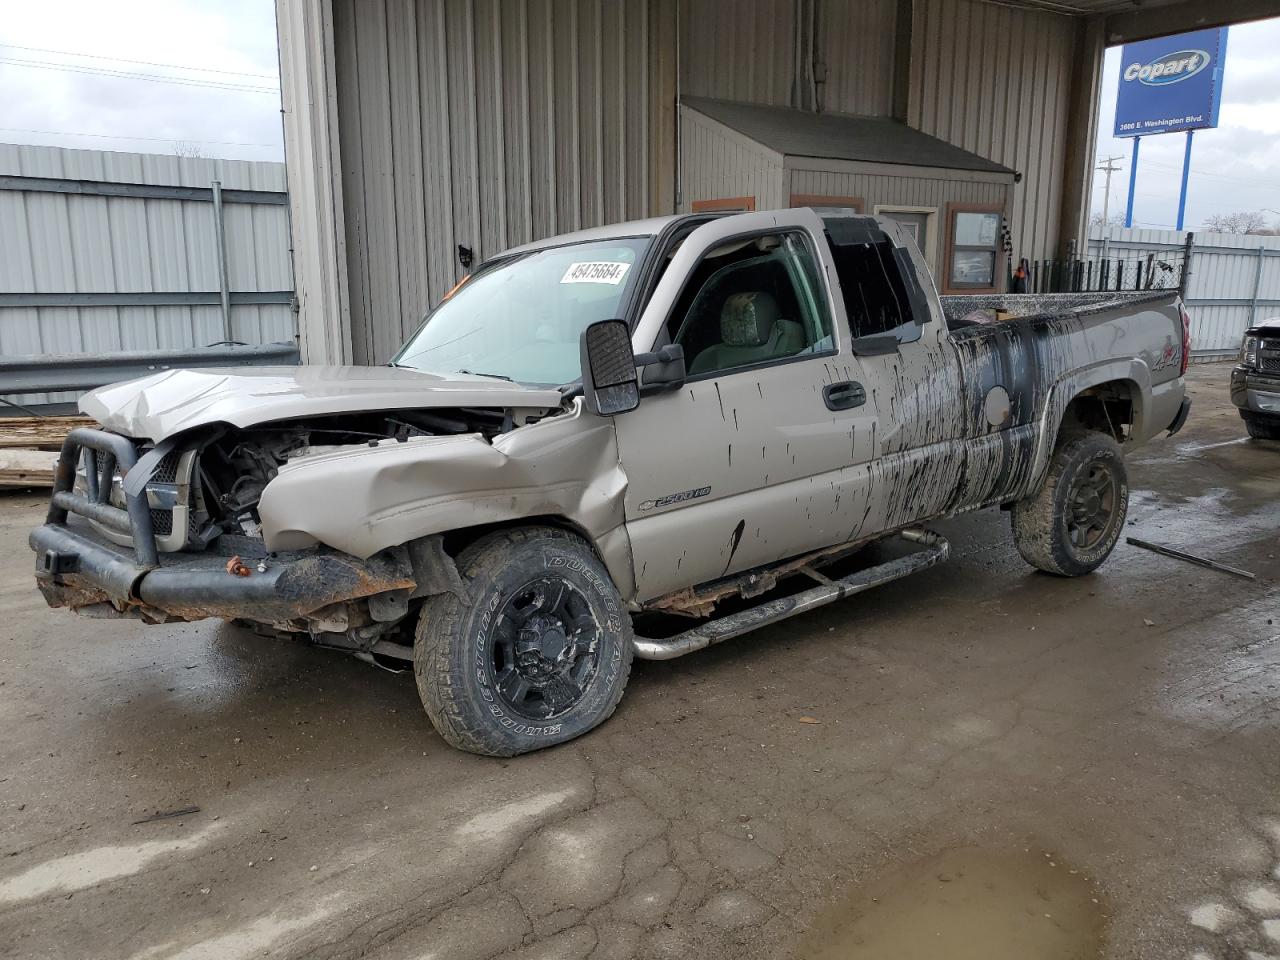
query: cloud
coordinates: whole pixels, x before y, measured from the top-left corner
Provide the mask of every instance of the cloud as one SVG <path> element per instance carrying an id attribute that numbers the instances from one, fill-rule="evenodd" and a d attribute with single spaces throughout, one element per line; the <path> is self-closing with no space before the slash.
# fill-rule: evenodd
<path id="1" fill-rule="evenodd" d="M 278 88 L 274 10 L 271 0 L 222 0 L 215 4 L 194 0 L 135 0 L 105 4 L 99 0 L 50 0 L 44 3 L 14 4 L 6 10 L 0 40 L 0 62 L 0 84 L 0 129 L 0 140 L 100 149 L 169 153 L 177 140 L 200 144 L 203 155 L 263 160 L 283 159 L 278 94 L 229 89 L 232 85 Z M 78 71 L 89 69 L 175 78 L 196 83 L 164 83 Z M 156 64 L 177 64 L 199 69 L 176 70 Z M 65 130 L 89 136 L 56 135 Z M 96 56 L 71 56 L 51 50 Z"/>

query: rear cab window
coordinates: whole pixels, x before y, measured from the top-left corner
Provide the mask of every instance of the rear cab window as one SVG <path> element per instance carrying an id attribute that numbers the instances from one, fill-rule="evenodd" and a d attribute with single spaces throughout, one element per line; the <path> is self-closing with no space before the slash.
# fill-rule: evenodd
<path id="1" fill-rule="evenodd" d="M 852 335 L 855 340 L 871 337 L 893 337 L 899 344 L 920 340 L 924 324 L 930 320 L 929 301 L 917 274 L 909 250 L 895 243 L 873 218 L 865 217 L 824 218 L 826 233 L 842 292 Z"/>

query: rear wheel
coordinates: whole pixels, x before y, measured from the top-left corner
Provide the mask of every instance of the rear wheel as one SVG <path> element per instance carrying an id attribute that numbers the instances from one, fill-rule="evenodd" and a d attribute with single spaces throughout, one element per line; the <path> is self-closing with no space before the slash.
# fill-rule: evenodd
<path id="1" fill-rule="evenodd" d="M 415 676 L 424 707 L 437 730 L 448 743 L 473 753 L 507 757 L 567 741 L 595 727 L 613 714 L 627 681 L 633 654 L 630 618 L 605 568 L 585 541 L 560 529 L 540 527 L 502 531 L 483 538 L 462 552 L 458 562 L 465 593 L 434 596 L 423 603 L 415 639 Z"/>
<path id="2" fill-rule="evenodd" d="M 1253 415 L 1244 415 L 1243 417 L 1249 436 L 1255 439 L 1268 440 L 1280 440 L 1280 418 L 1274 417 L 1261 417 Z"/>
<path id="3" fill-rule="evenodd" d="M 1093 571 L 1110 555 L 1123 528 L 1128 498 L 1127 477 L 1122 452 L 1113 437 L 1094 432 L 1064 437 L 1055 450 L 1045 482 L 1037 493 L 1015 504 L 1011 513 L 1015 543 L 1024 560 L 1041 570 L 1063 576 L 1079 576 Z"/>

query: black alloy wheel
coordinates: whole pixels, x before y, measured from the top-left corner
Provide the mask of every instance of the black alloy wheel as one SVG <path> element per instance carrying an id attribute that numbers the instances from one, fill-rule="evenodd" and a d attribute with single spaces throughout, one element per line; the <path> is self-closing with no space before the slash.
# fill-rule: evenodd
<path id="1" fill-rule="evenodd" d="M 600 668 L 599 643 L 601 631 L 587 599 L 574 585 L 558 577 L 545 577 L 534 580 L 508 598 L 499 611 L 497 628 L 492 632 L 489 666 L 497 695 L 512 712 L 533 720 L 551 720 L 574 708 Z"/>

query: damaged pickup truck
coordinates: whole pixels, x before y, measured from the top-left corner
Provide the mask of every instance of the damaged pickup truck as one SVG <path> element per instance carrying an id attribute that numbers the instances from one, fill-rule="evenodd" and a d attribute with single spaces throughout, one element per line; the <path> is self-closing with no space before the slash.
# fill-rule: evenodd
<path id="1" fill-rule="evenodd" d="M 680 216 L 590 230 L 517 248 L 486 261 L 431 313 L 388 366 L 170 372 L 97 390 L 80 404 L 101 426 L 74 430 L 63 447 L 47 522 L 31 533 L 38 585 L 50 605 L 159 622 L 219 617 L 294 635 L 386 665 L 412 664 L 427 713 L 444 739 L 465 750 L 504 757 L 568 740 L 602 723 L 617 707 L 634 658 L 674 658 L 944 561 L 949 545 L 922 523 L 990 505 L 1010 510 L 1015 546 L 1033 567 L 1068 577 L 1092 572 L 1109 555 L 1123 526 L 1128 493 L 1123 451 L 1184 423 L 1188 321 L 1176 292 L 938 298 L 917 248 L 894 222 L 795 209 L 718 217 Z"/>

